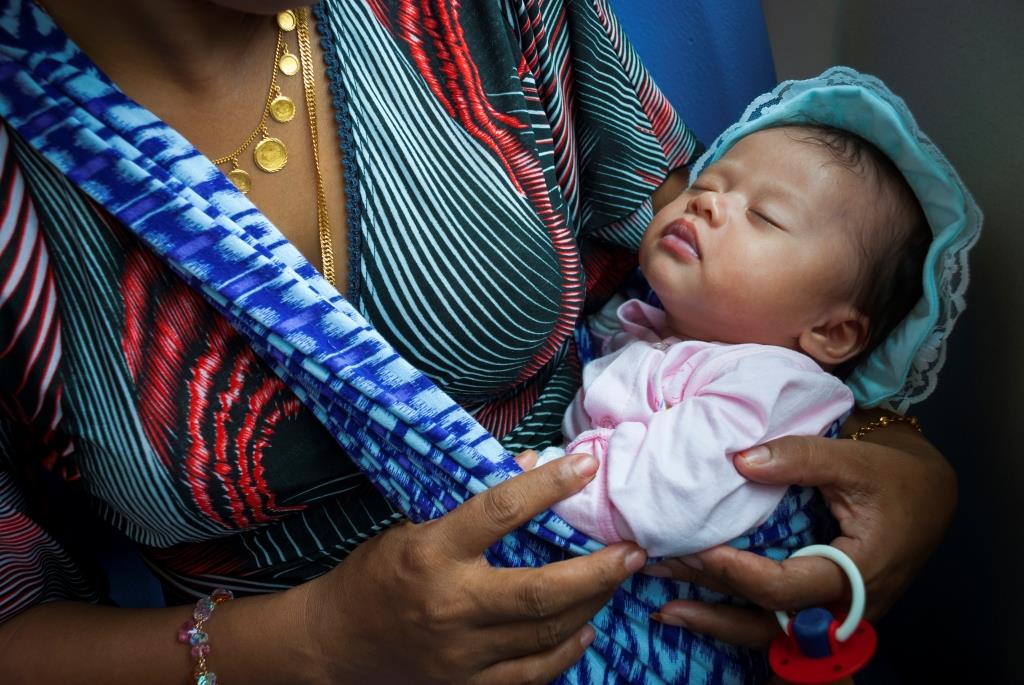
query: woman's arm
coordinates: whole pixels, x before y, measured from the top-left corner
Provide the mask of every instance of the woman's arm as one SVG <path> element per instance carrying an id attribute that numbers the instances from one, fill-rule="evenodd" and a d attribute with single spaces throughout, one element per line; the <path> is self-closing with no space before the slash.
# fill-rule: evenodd
<path id="1" fill-rule="evenodd" d="M 737 469 L 750 480 L 772 484 L 793 483 L 820 488 L 842 532 L 831 544 L 853 557 L 867 584 L 868 619 L 880 617 L 902 593 L 939 542 L 952 519 L 957 497 L 956 477 L 948 462 L 920 433 L 902 424 L 897 424 L 872 432 L 859 441 L 815 438 L 781 438 L 735 459 Z M 726 547 L 717 547 L 689 558 L 664 563 L 661 572 L 749 599 L 765 609 L 797 609 L 813 605 L 842 604 L 847 590 L 841 571 L 829 561 L 816 558 L 791 559 L 781 563 Z M 737 644 L 764 645 L 779 630 L 772 614 L 730 607 L 706 605 L 696 602 L 678 601 L 665 604 L 657 618 Z M 843 429 L 847 435 L 875 417 L 875 413 L 857 412 Z"/>
<path id="2" fill-rule="evenodd" d="M 191 614 L 190 607 L 182 606 L 158 609 L 125 609 L 74 602 L 54 602 L 35 606 L 0 626 L 0 670 L 8 684 L 137 683 L 183 685 L 193 667 L 188 648 L 176 640 L 177 630 Z M 312 681 L 296 677 L 313 659 L 312 648 L 288 637 L 302 634 L 302 606 L 296 589 L 284 592 L 234 600 L 220 605 L 208 623 L 211 649 L 208 665 L 223 681 L 261 683 L 300 683 Z"/>
<path id="3" fill-rule="evenodd" d="M 530 471 L 472 498 L 441 520 L 395 527 L 364 544 L 330 573 L 289 591 L 221 603 L 209 623 L 211 652 L 208 663 L 222 681 L 251 684 L 276 683 L 421 682 L 546 683 L 577 661 L 595 634 L 586 622 L 600 609 L 622 581 L 645 564 L 645 554 L 633 544 L 613 545 L 593 554 L 534 569 L 493 569 L 483 557 L 483 550 L 548 507 L 580 490 L 596 473 L 596 459 L 579 454 Z M 62 602 L 37 606 L 0 625 L 0 667 L 6 684 L 141 683 L 181 685 L 192 667 L 187 648 L 175 641 L 178 628 L 191 614 L 187 607 L 135 610 Z"/>

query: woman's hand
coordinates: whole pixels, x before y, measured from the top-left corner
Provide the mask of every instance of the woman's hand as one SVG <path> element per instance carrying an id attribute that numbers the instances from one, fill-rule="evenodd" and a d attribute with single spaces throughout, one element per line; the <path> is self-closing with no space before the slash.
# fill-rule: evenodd
<path id="1" fill-rule="evenodd" d="M 589 455 L 573 455 L 530 471 L 474 497 L 443 518 L 423 524 L 400 525 L 367 542 L 330 573 L 305 585 L 309 638 L 314 654 L 326 664 L 320 676 L 325 682 L 547 683 L 578 660 L 595 635 L 586 622 L 603 606 L 619 584 L 645 564 L 646 556 L 635 544 L 616 544 L 593 554 L 538 568 L 504 569 L 491 567 L 482 555 L 489 546 L 557 502 L 581 490 L 595 475 L 598 462 Z M 536 455 L 527 455 L 519 464 L 533 464 Z"/>
<path id="2" fill-rule="evenodd" d="M 867 619 L 877 619 L 898 598 L 941 539 L 952 518 L 956 500 L 956 476 L 941 454 L 917 432 L 903 425 L 893 425 L 857 441 L 788 437 L 746 452 L 735 459 L 737 469 L 750 480 L 770 484 L 796 484 L 819 487 L 842 532 L 831 544 L 847 553 L 859 567 L 867 586 Z M 664 562 L 653 571 L 748 599 L 767 610 L 794 610 L 816 605 L 832 605 L 845 611 L 848 591 L 843 573 L 832 561 L 811 557 L 775 562 L 754 554 L 721 546 L 688 558 Z M 769 612 L 675 600 L 666 604 L 654 618 L 736 644 L 763 646 L 780 630 L 774 616 Z M 859 412 L 843 429 L 850 432 L 872 417 Z"/>

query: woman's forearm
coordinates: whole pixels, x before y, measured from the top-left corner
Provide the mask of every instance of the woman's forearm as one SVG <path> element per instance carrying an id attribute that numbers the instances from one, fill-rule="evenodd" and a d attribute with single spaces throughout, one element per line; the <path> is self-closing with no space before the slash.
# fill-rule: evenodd
<path id="1" fill-rule="evenodd" d="M 191 606 L 151 609 L 126 609 L 71 602 L 55 602 L 39 605 L 0 625 L 0 670 L 5 684 L 68 685 L 79 683 L 181 685 L 188 682 L 195 663 L 187 646 L 177 641 L 178 628 L 191 616 Z M 211 651 L 206 663 L 221 681 L 255 685 L 312 683 L 316 681 L 309 645 L 304 644 L 304 601 L 301 588 L 275 594 L 237 599 L 219 605 L 208 623 Z"/>

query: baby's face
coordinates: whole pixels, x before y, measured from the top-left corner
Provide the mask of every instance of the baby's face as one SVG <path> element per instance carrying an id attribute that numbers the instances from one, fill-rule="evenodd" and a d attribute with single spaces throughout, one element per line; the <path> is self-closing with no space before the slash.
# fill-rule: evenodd
<path id="1" fill-rule="evenodd" d="M 639 257 L 643 273 L 665 307 L 668 332 L 680 337 L 731 343 L 754 342 L 795 348 L 800 333 L 834 308 L 847 304 L 862 258 L 858 238 L 849 234 L 871 193 L 865 180 L 837 164 L 830 164 L 830 153 L 818 145 L 796 140 L 792 129 L 778 128 L 757 132 L 740 140 L 688 188 L 654 217 L 641 243 Z"/>

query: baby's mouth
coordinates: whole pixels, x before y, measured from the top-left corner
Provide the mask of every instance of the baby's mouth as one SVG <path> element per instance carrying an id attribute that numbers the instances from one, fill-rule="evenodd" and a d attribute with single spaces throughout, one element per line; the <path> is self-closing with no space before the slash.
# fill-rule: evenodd
<path id="1" fill-rule="evenodd" d="M 663 232 L 661 240 L 664 247 L 682 256 L 697 260 L 701 260 L 701 252 L 696 228 L 690 221 L 681 218 L 673 221 L 666 226 Z"/>

